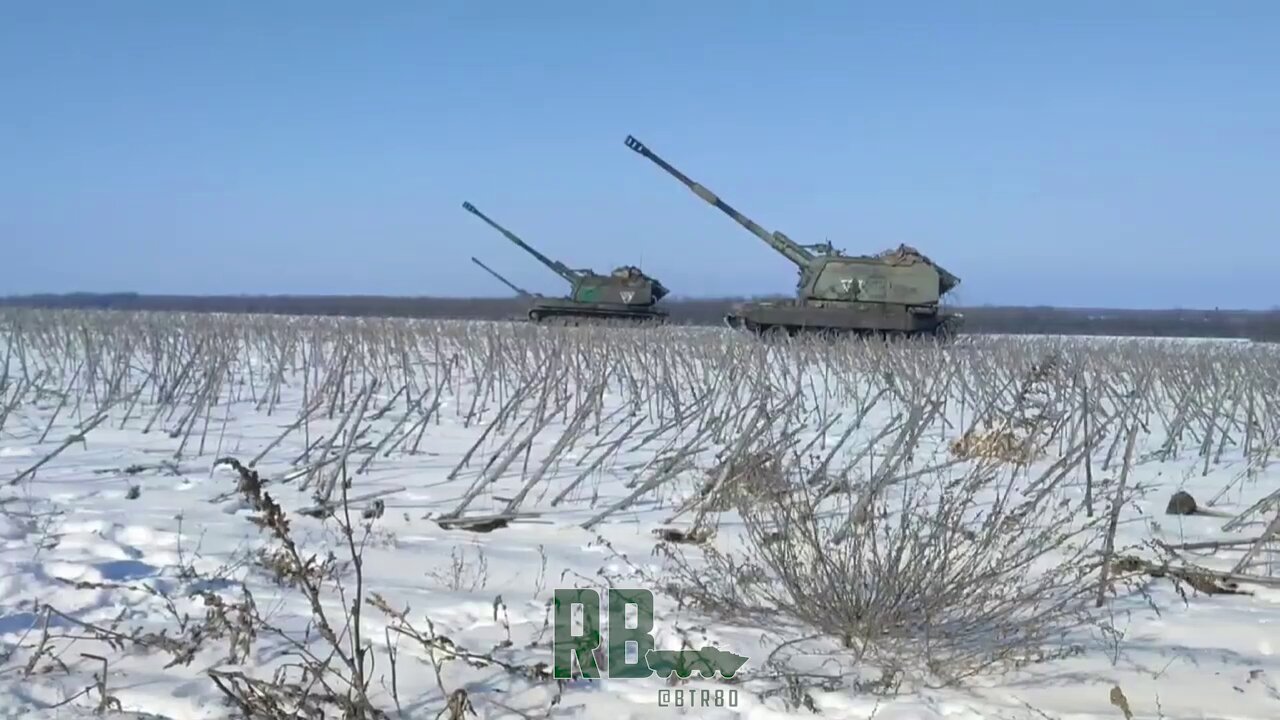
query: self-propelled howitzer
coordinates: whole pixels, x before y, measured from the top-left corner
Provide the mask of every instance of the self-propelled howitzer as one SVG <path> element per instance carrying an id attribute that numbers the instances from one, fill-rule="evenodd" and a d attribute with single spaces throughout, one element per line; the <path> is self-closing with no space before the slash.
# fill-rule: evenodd
<path id="1" fill-rule="evenodd" d="M 941 298 L 960 283 L 960 279 L 906 244 L 873 256 L 850 256 L 829 246 L 802 245 L 780 232 L 767 230 L 665 161 L 634 137 L 627 136 L 626 145 L 676 178 L 697 196 L 726 214 L 795 265 L 799 272 L 795 299 L 781 302 L 749 302 L 736 305 L 724 319 L 729 326 L 758 332 L 783 331 L 792 334 L 801 331 L 843 331 L 855 333 L 914 336 L 947 336 L 958 330 L 960 315 L 943 312 L 940 305 Z"/>
<path id="2" fill-rule="evenodd" d="M 545 256 L 514 234 L 485 215 L 469 202 L 463 202 L 464 209 L 478 217 L 565 280 L 570 285 L 570 296 L 563 298 L 537 298 L 527 314 L 532 321 L 576 322 L 598 320 L 650 321 L 665 322 L 668 313 L 654 305 L 670 292 L 658 280 L 647 275 L 635 266 L 621 266 L 608 275 L 598 274 L 589 269 L 575 269 Z"/>

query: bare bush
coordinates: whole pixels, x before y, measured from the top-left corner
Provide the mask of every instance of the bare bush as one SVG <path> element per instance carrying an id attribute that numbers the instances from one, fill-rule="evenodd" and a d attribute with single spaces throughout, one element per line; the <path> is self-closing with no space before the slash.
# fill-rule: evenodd
<path id="1" fill-rule="evenodd" d="M 893 673 L 920 669 L 948 683 L 992 668 L 1036 661 L 1070 650 L 1069 632 L 1087 623 L 1101 556 L 1097 553 L 1102 523 L 1085 520 L 1052 480 L 1030 478 L 988 467 L 951 477 L 939 470 L 860 504 L 847 497 L 825 498 L 803 488 L 782 502 L 738 504 L 746 532 L 742 550 L 707 550 L 704 563 L 690 553 L 672 552 L 680 572 L 666 588 L 686 602 L 727 622 L 747 621 L 771 628 L 787 622 L 802 635 L 822 635 L 839 643 L 855 663 L 871 663 Z M 804 470 L 786 473 L 792 487 L 804 488 Z"/>

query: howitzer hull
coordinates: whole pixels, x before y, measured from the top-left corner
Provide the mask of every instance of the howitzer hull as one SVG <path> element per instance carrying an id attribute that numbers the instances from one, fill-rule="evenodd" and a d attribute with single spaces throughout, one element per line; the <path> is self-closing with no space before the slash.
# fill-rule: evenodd
<path id="1" fill-rule="evenodd" d="M 936 308 L 884 303 L 858 303 L 818 305 L 792 301 L 743 303 L 734 307 L 723 319 L 729 327 L 762 335 L 784 334 L 793 336 L 803 333 L 863 336 L 879 336 L 889 338 L 926 338 L 949 340 L 960 331 L 961 315 L 941 312 Z"/>
<path id="2" fill-rule="evenodd" d="M 613 303 L 584 303 L 566 299 L 543 299 L 533 303 L 528 312 L 529 321 L 544 324 L 570 324 L 620 322 L 629 324 L 648 323 L 664 324 L 668 316 L 667 312 L 650 306 Z"/>

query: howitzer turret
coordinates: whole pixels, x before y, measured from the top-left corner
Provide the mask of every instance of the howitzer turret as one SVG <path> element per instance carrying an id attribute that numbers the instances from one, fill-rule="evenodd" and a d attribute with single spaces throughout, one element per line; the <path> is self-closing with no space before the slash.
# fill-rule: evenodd
<path id="1" fill-rule="evenodd" d="M 473 256 L 471 261 L 514 292 L 518 296 L 524 298 L 529 298 L 534 296 L 532 294 L 515 285 L 498 273 Z"/>
<path id="2" fill-rule="evenodd" d="M 762 333 L 777 330 L 791 334 L 806 330 L 903 335 L 949 335 L 957 329 L 960 316 L 940 311 L 940 299 L 961 281 L 915 249 L 906 245 L 871 256 L 850 256 L 830 246 L 801 245 L 779 231 L 768 231 L 654 153 L 635 137 L 627 136 L 625 145 L 668 172 L 704 201 L 716 207 L 793 263 L 800 270 L 795 300 L 784 302 L 749 302 L 738 305 L 724 319 L 729 326 Z"/>
<path id="3" fill-rule="evenodd" d="M 636 266 L 624 266 L 617 268 L 609 275 L 601 275 L 589 269 L 573 269 L 542 254 L 513 233 L 485 215 L 469 202 L 464 202 L 462 207 L 492 227 L 570 284 L 571 292 L 569 297 L 556 299 L 539 297 L 529 311 L 529 318 L 534 321 L 553 320 L 573 322 L 587 320 L 665 321 L 667 313 L 653 306 L 670 292 L 656 279 L 646 275 Z"/>

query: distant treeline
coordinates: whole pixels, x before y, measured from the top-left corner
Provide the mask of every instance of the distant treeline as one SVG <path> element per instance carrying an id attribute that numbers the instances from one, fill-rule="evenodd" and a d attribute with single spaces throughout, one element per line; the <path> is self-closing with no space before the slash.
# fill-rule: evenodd
<path id="1" fill-rule="evenodd" d="M 294 315 L 476 319 L 504 319 L 523 315 L 529 302 L 515 297 L 492 298 L 450 298 L 440 297 L 249 295 L 229 296 L 146 295 L 133 293 L 71 293 L 0 297 L 0 306 L 155 311 L 255 313 Z M 1091 309 L 1040 307 L 980 306 L 956 309 L 965 315 L 965 332 L 981 333 L 1241 338 L 1280 342 L 1280 309 L 1264 311 L 1172 309 L 1162 310 Z M 731 305 L 745 298 L 686 299 L 668 298 L 662 303 L 675 323 L 702 325 L 719 324 Z"/>

